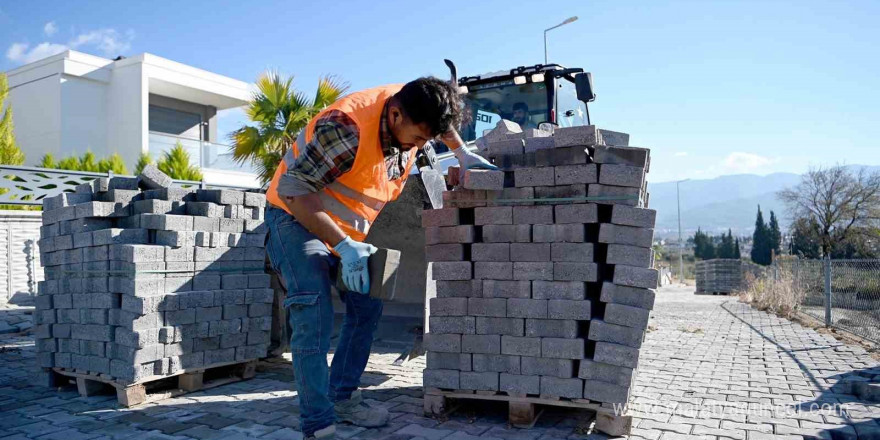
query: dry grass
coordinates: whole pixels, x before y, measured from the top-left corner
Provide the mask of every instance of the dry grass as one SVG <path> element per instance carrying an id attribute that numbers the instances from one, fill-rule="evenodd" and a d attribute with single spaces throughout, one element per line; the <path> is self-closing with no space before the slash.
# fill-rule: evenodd
<path id="1" fill-rule="evenodd" d="M 744 290 L 739 295 L 740 300 L 750 304 L 756 309 L 770 312 L 790 319 L 798 309 L 804 298 L 805 293 L 802 289 L 797 289 L 792 281 L 792 274 L 787 271 L 779 271 L 779 280 L 775 282 L 764 277 L 756 277 L 753 273 L 744 272 Z"/>

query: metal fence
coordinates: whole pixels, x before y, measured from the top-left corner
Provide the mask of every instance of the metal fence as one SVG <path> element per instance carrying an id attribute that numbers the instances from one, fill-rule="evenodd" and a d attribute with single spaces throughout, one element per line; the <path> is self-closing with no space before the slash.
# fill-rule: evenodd
<path id="1" fill-rule="evenodd" d="M 108 173 L 101 173 L 52 169 L 33 167 L 1 165 L 0 170 L 0 205 L 42 205 L 43 198 L 54 196 L 63 192 L 73 192 L 76 186 L 84 183 L 88 183 L 98 178 L 119 176 L 124 177 L 134 177 Z M 220 188 L 240 189 L 244 190 L 253 189 L 221 184 L 207 184 L 203 182 L 196 181 L 174 180 L 172 186 L 179 187 Z"/>
<path id="2" fill-rule="evenodd" d="M 775 282 L 791 283 L 792 291 L 796 293 L 799 299 L 799 311 L 825 322 L 826 326 L 838 328 L 880 344 L 880 260 L 817 260 L 779 259 L 770 268 L 768 275 Z"/>

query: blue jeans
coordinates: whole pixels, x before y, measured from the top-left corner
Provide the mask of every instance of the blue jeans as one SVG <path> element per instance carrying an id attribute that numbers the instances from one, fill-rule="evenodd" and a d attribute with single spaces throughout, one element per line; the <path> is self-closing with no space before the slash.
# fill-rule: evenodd
<path id="1" fill-rule="evenodd" d="M 326 245 L 285 211 L 267 206 L 265 221 L 269 230 L 266 248 L 273 267 L 282 278 L 287 290 L 287 295 L 284 304 L 287 309 L 291 333 L 292 364 L 300 403 L 302 432 L 307 436 L 336 422 L 333 402 L 349 399 L 358 386 L 369 357 L 373 336 L 383 309 L 382 301 L 356 292 L 340 291 L 340 297 L 347 307 L 332 365 L 328 368 L 327 359 L 333 327 L 334 314 L 331 298 L 331 285 L 335 285 L 336 272 L 339 267 L 339 258 L 331 253 Z"/>

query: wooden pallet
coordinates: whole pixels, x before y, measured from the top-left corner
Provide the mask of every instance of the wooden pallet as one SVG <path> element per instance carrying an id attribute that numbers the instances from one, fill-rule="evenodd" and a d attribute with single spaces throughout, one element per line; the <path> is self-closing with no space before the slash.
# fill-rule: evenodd
<path id="1" fill-rule="evenodd" d="M 604 407 L 597 403 L 578 399 L 572 400 L 554 399 L 521 395 L 513 395 L 502 392 L 489 391 L 445 390 L 433 388 L 426 388 L 424 394 L 424 412 L 426 416 L 445 416 L 455 411 L 458 407 L 457 400 L 462 399 L 501 401 L 508 402 L 508 411 L 509 423 L 515 427 L 527 429 L 533 427 L 543 411 L 543 406 L 551 406 L 582 409 L 590 411 L 595 417 L 595 429 L 611 436 L 618 436 L 629 435 L 632 427 L 632 416 L 616 414 L 613 409 Z"/>
<path id="2" fill-rule="evenodd" d="M 133 384 L 123 384 L 105 376 L 93 372 L 55 367 L 51 370 L 55 376 L 54 384 L 75 383 L 79 393 L 84 397 L 115 391 L 120 405 L 126 407 L 162 400 L 195 391 L 203 390 L 255 377 L 257 359 L 248 361 L 220 364 L 204 367 L 182 370 L 167 376 L 151 376 Z"/>

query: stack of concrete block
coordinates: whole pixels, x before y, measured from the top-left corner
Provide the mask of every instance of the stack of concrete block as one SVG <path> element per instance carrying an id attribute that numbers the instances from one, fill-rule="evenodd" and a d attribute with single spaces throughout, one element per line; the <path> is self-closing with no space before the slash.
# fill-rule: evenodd
<path id="1" fill-rule="evenodd" d="M 426 251 L 437 296 L 430 299 L 425 344 L 428 359 L 423 381 L 426 388 L 491 392 L 597 402 L 607 406 L 628 402 L 658 278 L 651 250 L 656 212 L 646 208 L 645 177 L 649 163 L 648 149 L 605 145 L 595 126 L 556 129 L 552 135 L 535 129 L 519 134 L 504 126 L 505 132 L 492 138 L 479 152 L 500 167 L 500 171 L 468 170 L 460 173 L 460 185 L 444 193 L 444 209 L 422 211 L 422 220 L 426 235 Z"/>
<path id="2" fill-rule="evenodd" d="M 202 368 L 265 357 L 270 338 L 273 290 L 269 288 L 270 276 L 264 273 L 265 227 L 263 223 L 265 195 L 231 190 L 171 188 L 171 178 L 150 166 L 139 178 L 100 178 L 78 187 L 76 191 L 44 199 L 40 247 L 46 278 L 37 288 L 35 332 L 39 367 L 73 369 L 125 385 L 157 377 L 173 375 L 187 369 Z"/>
<path id="3" fill-rule="evenodd" d="M 728 294 L 739 291 L 742 287 L 743 279 L 743 268 L 742 261 L 737 259 L 714 259 L 697 261 L 695 270 L 696 284 L 696 293 L 701 294 Z"/>

